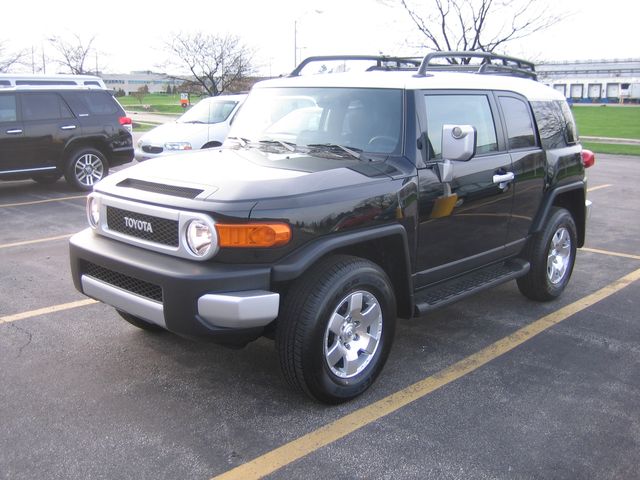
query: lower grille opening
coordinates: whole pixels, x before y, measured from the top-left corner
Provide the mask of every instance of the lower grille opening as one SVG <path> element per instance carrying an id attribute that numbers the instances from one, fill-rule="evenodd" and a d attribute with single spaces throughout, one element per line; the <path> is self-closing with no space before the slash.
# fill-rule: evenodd
<path id="1" fill-rule="evenodd" d="M 129 292 L 157 302 L 163 303 L 163 294 L 160 286 L 113 271 L 86 261 L 84 271 L 86 275 L 113 286 Z"/>

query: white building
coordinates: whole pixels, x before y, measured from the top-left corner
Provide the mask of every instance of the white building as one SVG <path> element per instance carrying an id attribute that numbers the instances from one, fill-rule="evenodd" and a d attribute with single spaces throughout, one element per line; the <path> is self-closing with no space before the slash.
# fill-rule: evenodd
<path id="1" fill-rule="evenodd" d="M 596 60 L 556 62 L 543 63 L 536 66 L 539 81 L 552 86 L 561 92 L 571 101 L 587 103 L 627 102 L 640 103 L 640 59 L 615 59 L 613 60 Z"/>

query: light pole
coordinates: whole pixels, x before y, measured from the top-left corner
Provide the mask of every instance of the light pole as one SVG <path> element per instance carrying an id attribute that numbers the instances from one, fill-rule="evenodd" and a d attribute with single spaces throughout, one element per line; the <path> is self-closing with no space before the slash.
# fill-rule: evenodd
<path id="1" fill-rule="evenodd" d="M 297 34 L 297 24 L 299 19 L 303 18 L 309 14 L 314 13 L 319 15 L 323 13 L 323 10 L 315 9 L 312 11 L 308 11 L 304 13 L 294 20 L 294 70 L 298 64 L 298 55 Z"/>

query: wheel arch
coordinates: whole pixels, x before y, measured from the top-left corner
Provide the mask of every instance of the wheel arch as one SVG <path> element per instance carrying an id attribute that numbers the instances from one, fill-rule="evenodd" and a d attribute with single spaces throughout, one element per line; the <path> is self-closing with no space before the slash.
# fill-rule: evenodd
<path id="1" fill-rule="evenodd" d="M 61 158 L 59 168 L 64 169 L 69 158 L 69 155 L 78 150 L 84 148 L 92 148 L 99 151 L 102 155 L 107 163 L 107 167 L 109 167 L 108 147 L 106 138 L 96 137 L 89 138 L 77 138 L 72 140 L 66 145 Z"/>
<path id="2" fill-rule="evenodd" d="M 549 192 L 533 224 L 532 233 L 536 233 L 542 230 L 551 213 L 553 207 L 562 207 L 569 211 L 573 218 L 576 225 L 577 233 L 577 246 L 580 247 L 584 246 L 586 235 L 586 209 L 585 205 L 586 197 L 586 187 L 585 182 L 581 181 L 558 187 Z"/>
<path id="3" fill-rule="evenodd" d="M 320 239 L 293 253 L 272 267 L 274 281 L 287 283 L 293 281 L 326 256 L 336 254 L 349 255 L 369 260 L 381 267 L 390 278 L 396 299 L 398 317 L 411 318 L 413 310 L 413 290 L 411 272 L 411 266 L 407 236 L 404 227 L 398 224 L 394 224 L 376 228 Z"/>

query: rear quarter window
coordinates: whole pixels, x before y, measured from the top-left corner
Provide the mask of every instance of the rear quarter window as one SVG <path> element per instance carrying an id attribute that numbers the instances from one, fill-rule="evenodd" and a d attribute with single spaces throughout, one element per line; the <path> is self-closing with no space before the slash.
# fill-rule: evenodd
<path id="1" fill-rule="evenodd" d="M 567 143 L 565 136 L 565 119 L 559 102 L 553 101 L 536 101 L 531 103 L 537 125 L 542 146 L 545 150 L 565 147 Z"/>
<path id="2" fill-rule="evenodd" d="M 77 94 L 86 110 L 87 111 L 82 113 L 87 113 L 90 115 L 112 115 L 121 113 L 121 109 L 113 97 L 109 93 L 102 91 L 88 91 L 86 92 L 79 92 Z"/>

